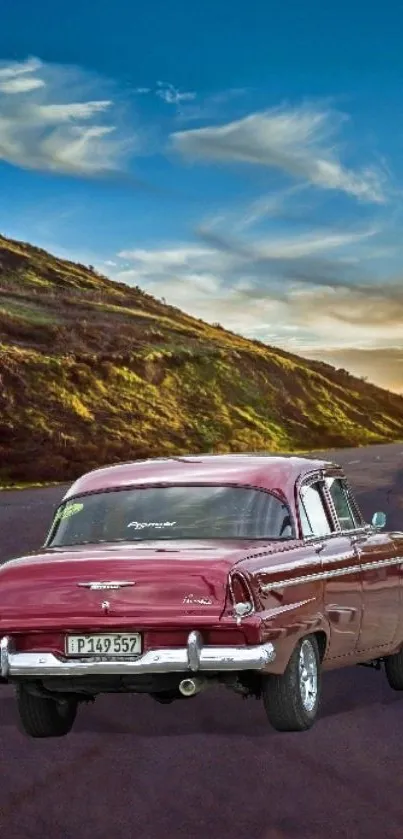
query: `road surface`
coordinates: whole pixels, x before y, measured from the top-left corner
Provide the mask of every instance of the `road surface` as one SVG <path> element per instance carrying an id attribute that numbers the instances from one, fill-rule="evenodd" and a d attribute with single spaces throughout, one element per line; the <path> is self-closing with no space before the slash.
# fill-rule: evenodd
<path id="1" fill-rule="evenodd" d="M 320 719 L 309 733 L 279 734 L 268 727 L 261 704 L 220 690 L 204 693 L 192 701 L 160 706 L 147 697 L 120 696 L 100 697 L 93 706 L 81 707 L 73 733 L 60 741 L 31 741 L 18 731 L 12 688 L 0 687 L 0 835 L 8 839 L 166 839 L 177 837 L 197 839 L 331 839 L 342 837 L 369 839 L 403 839 L 403 697 L 389 689 L 384 674 L 365 668 L 350 668 L 324 676 L 324 697 Z M 403 529 L 403 444 L 325 453 L 345 467 L 367 519 L 378 509 L 387 512 L 389 528 Z M 37 548 L 43 540 L 55 505 L 63 495 L 64 487 L 0 493 L 0 560 Z"/>

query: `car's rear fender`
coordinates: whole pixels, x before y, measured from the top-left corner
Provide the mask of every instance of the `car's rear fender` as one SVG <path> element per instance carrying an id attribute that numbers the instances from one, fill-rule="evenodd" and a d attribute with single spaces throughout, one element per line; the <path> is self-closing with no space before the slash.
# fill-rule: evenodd
<path id="1" fill-rule="evenodd" d="M 282 674 L 286 669 L 294 650 L 301 638 L 314 634 L 317 637 L 322 661 L 326 658 L 330 634 L 330 630 L 326 621 L 320 613 L 316 613 L 305 619 L 286 622 L 285 621 L 283 627 L 276 629 L 269 629 L 264 635 L 264 639 L 273 643 L 276 651 L 276 659 L 266 668 L 269 673 Z"/>

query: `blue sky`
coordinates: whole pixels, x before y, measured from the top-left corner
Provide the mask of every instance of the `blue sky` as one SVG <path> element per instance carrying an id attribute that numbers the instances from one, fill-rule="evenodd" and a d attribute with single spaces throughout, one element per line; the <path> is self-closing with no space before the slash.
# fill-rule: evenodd
<path id="1" fill-rule="evenodd" d="M 109 276 L 140 286 L 198 316 L 291 350 L 322 358 L 403 391 L 403 318 L 402 263 L 403 111 L 401 107 L 403 10 L 396 1 L 388 4 L 296 2 L 203 3 L 193 7 L 179 0 L 134 4 L 70 0 L 67 7 L 49 0 L 26 1 L 3 8 L 0 41 L 0 231 L 97 267 Z"/>

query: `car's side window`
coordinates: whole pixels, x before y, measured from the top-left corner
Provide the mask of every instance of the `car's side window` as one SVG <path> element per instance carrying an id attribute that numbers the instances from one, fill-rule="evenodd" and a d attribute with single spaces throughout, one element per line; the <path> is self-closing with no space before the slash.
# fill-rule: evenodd
<path id="1" fill-rule="evenodd" d="M 329 535 L 332 531 L 332 529 L 322 497 L 319 482 L 301 487 L 299 509 L 303 536 L 322 536 Z"/>
<path id="2" fill-rule="evenodd" d="M 349 530 L 357 528 L 361 524 L 356 516 L 349 502 L 348 492 L 342 478 L 325 478 L 325 483 L 330 494 L 336 513 L 338 521 L 342 530 Z"/>

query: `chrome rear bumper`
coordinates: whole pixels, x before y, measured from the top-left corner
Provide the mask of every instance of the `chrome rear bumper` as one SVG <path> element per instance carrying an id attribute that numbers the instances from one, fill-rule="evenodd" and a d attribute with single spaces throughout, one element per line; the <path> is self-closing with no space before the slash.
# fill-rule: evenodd
<path id="1" fill-rule="evenodd" d="M 171 648 L 148 651 L 135 659 L 120 659 L 108 660 L 97 658 L 72 658 L 58 657 L 51 653 L 31 652 L 14 652 L 11 639 L 6 636 L 0 640 L 0 671 L 3 678 L 8 680 L 17 677 L 41 678 L 54 676 L 63 677 L 106 675 L 119 675 L 154 674 L 190 671 L 210 671 L 219 672 L 249 670 L 260 670 L 275 659 L 275 648 L 271 642 L 251 647 L 228 647 L 204 646 L 199 631 L 192 631 L 188 636 L 186 648 Z"/>

